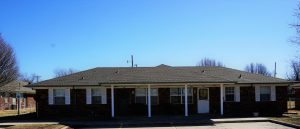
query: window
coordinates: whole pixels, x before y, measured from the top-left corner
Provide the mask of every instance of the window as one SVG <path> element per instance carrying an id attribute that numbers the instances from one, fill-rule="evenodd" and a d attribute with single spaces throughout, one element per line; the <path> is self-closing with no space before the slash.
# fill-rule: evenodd
<path id="1" fill-rule="evenodd" d="M 261 86 L 260 89 L 260 101 L 270 101 L 271 99 L 271 87 L 267 86 Z"/>
<path id="2" fill-rule="evenodd" d="M 64 105 L 65 103 L 65 90 L 63 89 L 55 89 L 53 90 L 54 104 L 57 105 Z"/>
<path id="3" fill-rule="evenodd" d="M 208 100 L 208 89 L 201 89 L 203 88 L 199 89 L 199 100 Z"/>
<path id="4" fill-rule="evenodd" d="M 16 98 L 12 98 L 12 105 L 16 105 Z"/>
<path id="5" fill-rule="evenodd" d="M 97 88 L 98 89 L 93 89 L 91 90 L 92 94 L 92 104 L 101 104 L 102 102 L 102 100 L 101 89 Z"/>
<path id="6" fill-rule="evenodd" d="M 170 95 L 171 103 L 176 104 L 181 104 L 181 88 L 171 88 L 170 91 Z"/>
<path id="7" fill-rule="evenodd" d="M 225 87 L 225 101 L 234 101 L 235 97 L 234 92 L 234 87 Z"/>
<path id="8" fill-rule="evenodd" d="M 170 88 L 170 102 L 173 104 L 184 104 L 185 102 L 185 88 Z M 193 103 L 192 88 L 188 88 L 188 103 Z"/>
<path id="9" fill-rule="evenodd" d="M 135 91 L 135 102 L 139 104 L 147 104 L 147 100 L 148 96 L 146 95 L 148 95 L 147 90 L 146 88 L 136 88 Z M 157 105 L 158 103 L 158 90 L 157 88 L 153 88 L 152 90 L 151 88 L 151 104 L 153 105 Z"/>
<path id="10" fill-rule="evenodd" d="M 135 89 L 135 99 L 136 103 L 143 104 L 147 104 L 146 93 L 146 89 L 144 88 L 137 88 L 139 89 Z"/>
<path id="11" fill-rule="evenodd" d="M 8 103 L 8 98 L 6 97 L 4 97 L 4 103 Z"/>

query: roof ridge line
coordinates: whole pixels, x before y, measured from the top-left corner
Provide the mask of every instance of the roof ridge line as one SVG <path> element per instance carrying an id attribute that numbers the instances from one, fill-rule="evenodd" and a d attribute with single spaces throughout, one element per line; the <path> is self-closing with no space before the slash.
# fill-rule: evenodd
<path id="1" fill-rule="evenodd" d="M 211 75 L 205 72 L 205 69 L 203 73 L 204 75 L 205 73 L 207 77 L 208 76 L 217 78 L 226 80 L 237 83 L 237 81 L 232 80 L 225 78 L 221 77 L 223 78 L 219 77 L 216 76 L 212 75 Z"/>

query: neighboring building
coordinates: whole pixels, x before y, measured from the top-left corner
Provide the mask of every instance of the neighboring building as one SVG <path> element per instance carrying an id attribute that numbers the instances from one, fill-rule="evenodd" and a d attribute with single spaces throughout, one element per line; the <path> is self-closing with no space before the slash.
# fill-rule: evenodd
<path id="1" fill-rule="evenodd" d="M 18 95 L 20 99 L 20 109 L 30 108 L 35 109 L 35 102 L 34 97 L 35 91 L 30 88 L 25 87 L 23 86 L 28 85 L 28 82 L 18 81 L 13 81 L 3 86 L 0 86 L 0 110 L 17 110 L 18 100 Z"/>
<path id="2" fill-rule="evenodd" d="M 160 65 L 156 67 L 138 67 L 134 68 L 120 67 L 112 67 L 96 68 L 61 77 L 56 78 L 40 82 L 29 86 L 36 90 L 36 96 L 38 104 L 38 112 L 40 116 L 81 117 L 88 117 L 92 116 L 97 117 L 134 116 L 147 116 L 149 117 L 157 115 L 181 115 L 186 116 L 198 114 L 237 115 L 252 115 L 255 111 L 262 115 L 280 115 L 287 110 L 287 89 L 291 82 L 281 79 L 260 75 L 223 67 L 173 67 L 165 65 Z"/>
<path id="3" fill-rule="evenodd" d="M 296 109 L 300 109 L 300 84 L 295 84 L 296 85 L 293 85 L 294 90 L 295 88 L 295 95 L 294 93 L 295 99 L 295 107 Z"/>

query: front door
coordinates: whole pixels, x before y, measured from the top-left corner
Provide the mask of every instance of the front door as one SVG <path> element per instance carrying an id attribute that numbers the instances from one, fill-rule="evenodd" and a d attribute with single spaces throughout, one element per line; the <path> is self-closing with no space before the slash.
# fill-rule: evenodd
<path id="1" fill-rule="evenodd" d="M 129 111 L 129 107 L 131 99 L 130 96 L 132 92 L 132 89 L 126 89 L 128 88 L 121 89 L 121 88 L 119 89 L 115 89 L 115 108 L 116 116 L 126 116 L 130 114 Z"/>
<path id="2" fill-rule="evenodd" d="M 198 113 L 209 113 L 209 89 L 207 88 L 199 88 L 198 91 L 198 100 L 197 104 L 198 103 L 197 105 L 198 109 Z"/>

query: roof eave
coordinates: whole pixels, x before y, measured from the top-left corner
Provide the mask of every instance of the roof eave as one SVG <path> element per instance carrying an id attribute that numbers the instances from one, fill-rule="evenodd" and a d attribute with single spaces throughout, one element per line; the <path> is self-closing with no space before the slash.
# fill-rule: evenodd
<path id="1" fill-rule="evenodd" d="M 58 84 L 52 85 L 44 85 L 46 84 L 40 85 L 35 85 L 37 84 L 31 85 L 30 85 L 25 86 L 31 88 L 42 87 L 57 87 L 55 86 L 65 87 L 82 86 L 93 86 L 110 85 L 118 85 L 122 84 L 126 85 L 131 84 L 142 84 L 146 85 L 151 84 L 202 84 L 200 83 L 207 84 L 207 83 L 214 84 L 233 84 L 237 83 L 235 81 L 219 82 L 197 82 L 192 81 L 188 82 L 106 82 L 100 83 L 93 85 L 89 84 L 87 85 L 82 84 L 78 85 L 69 85 L 71 84 L 65 85 Z"/>
<path id="2" fill-rule="evenodd" d="M 296 82 L 239 82 L 236 84 L 293 84 Z"/>

